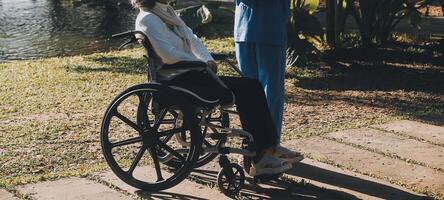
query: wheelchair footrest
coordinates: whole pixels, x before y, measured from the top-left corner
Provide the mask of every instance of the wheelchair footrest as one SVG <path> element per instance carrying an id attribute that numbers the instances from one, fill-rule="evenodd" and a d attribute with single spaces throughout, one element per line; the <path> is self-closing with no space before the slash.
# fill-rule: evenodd
<path id="1" fill-rule="evenodd" d="M 244 149 L 235 148 L 227 147 L 219 147 L 221 148 L 215 147 L 204 147 L 203 150 L 204 153 L 211 153 L 228 154 L 238 154 L 250 157 L 252 157 L 256 156 L 256 152 L 251 151 Z"/>

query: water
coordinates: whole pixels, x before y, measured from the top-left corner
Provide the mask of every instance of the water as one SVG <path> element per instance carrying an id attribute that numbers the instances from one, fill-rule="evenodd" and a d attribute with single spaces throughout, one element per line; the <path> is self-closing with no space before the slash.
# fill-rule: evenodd
<path id="1" fill-rule="evenodd" d="M 70 0 L 0 0 L 0 61 L 9 60 L 28 59 L 46 57 L 87 54 L 94 52 L 109 50 L 111 48 L 115 48 L 123 41 L 116 41 L 109 38 L 112 34 L 129 30 L 134 28 L 134 22 L 137 12 L 127 7 L 120 7 L 102 4 L 94 6 L 88 5 L 74 5 Z"/>

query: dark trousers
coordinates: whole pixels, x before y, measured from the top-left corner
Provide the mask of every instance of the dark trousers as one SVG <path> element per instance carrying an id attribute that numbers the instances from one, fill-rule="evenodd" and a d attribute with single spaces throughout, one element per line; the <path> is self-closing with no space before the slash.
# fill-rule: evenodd
<path id="1" fill-rule="evenodd" d="M 243 129 L 253 135 L 255 145 L 258 155 L 271 146 L 276 145 L 278 140 L 276 130 L 274 126 L 262 85 L 257 80 L 243 77 L 229 77 L 223 76 L 219 77 L 225 84 L 228 88 L 221 86 L 208 72 L 190 71 L 176 77 L 172 80 L 167 82 L 168 84 L 183 87 L 192 91 L 197 94 L 210 99 L 220 99 L 222 104 L 232 102 L 232 97 L 231 92 L 234 94 L 236 107 L 238 112 Z"/>

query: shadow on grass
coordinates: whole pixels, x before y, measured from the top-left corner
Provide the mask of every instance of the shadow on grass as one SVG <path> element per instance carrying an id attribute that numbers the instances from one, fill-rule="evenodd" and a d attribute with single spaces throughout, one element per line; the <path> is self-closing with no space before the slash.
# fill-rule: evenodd
<path id="1" fill-rule="evenodd" d="M 68 71 L 76 72 L 79 73 L 100 72 L 126 73 L 129 74 L 142 73 L 146 73 L 146 62 L 143 57 L 139 58 L 135 58 L 124 56 L 102 56 L 98 57 L 86 57 L 85 60 L 87 62 L 91 62 L 96 65 L 99 63 L 100 67 L 96 67 L 93 65 L 88 66 L 87 64 L 73 64 L 65 65 L 64 68 Z"/>
<path id="2" fill-rule="evenodd" d="M 402 42 L 391 42 L 382 47 L 374 49 L 348 48 L 331 50 L 327 52 L 324 58 L 329 61 L 356 62 L 356 61 L 367 62 L 372 62 L 370 63 L 385 61 L 383 62 L 411 65 L 430 65 L 444 68 L 444 56 L 443 41 L 440 43 L 434 40 L 433 41 L 413 44 Z"/>
<path id="3" fill-rule="evenodd" d="M 368 52 L 357 49 L 336 50 L 327 53 L 324 59 L 327 66 L 313 69 L 306 68 L 301 71 L 308 70 L 315 71 L 317 75 L 296 73 L 290 74 L 289 78 L 297 79 L 295 85 L 300 88 L 307 89 L 309 94 L 289 98 L 289 102 L 308 103 L 335 101 L 344 101 L 357 106 L 367 106 L 391 109 L 408 116 L 441 125 L 444 124 L 444 58 L 442 49 L 438 49 L 436 45 L 427 46 L 421 45 L 408 45 L 404 43 L 398 43 L 395 47 L 378 49 Z M 409 53 L 404 50 L 410 47 L 419 48 L 422 53 Z M 441 56 L 436 57 L 437 53 Z"/>
<path id="4" fill-rule="evenodd" d="M 399 90 L 423 92 L 429 92 L 439 94 L 444 94 L 444 62 L 442 66 L 437 66 L 433 68 L 417 69 L 407 67 L 394 64 L 380 63 L 360 63 L 360 61 L 327 61 L 331 68 L 325 72 L 324 76 L 320 77 L 298 77 L 299 82 L 297 86 L 308 89 L 316 89 L 342 91 L 347 90 L 370 91 L 392 91 Z"/>
<path id="5" fill-rule="evenodd" d="M 345 174 L 335 172 L 303 163 L 298 163 L 294 167 L 288 174 L 293 175 L 337 187 L 384 199 L 428 199 L 425 197 L 410 193 L 384 184 L 362 179 Z M 323 188 L 309 183 L 303 183 L 280 179 L 257 185 L 250 184 L 252 178 L 247 178 L 247 182 L 241 192 L 241 197 L 247 199 L 330 199 L 360 199 L 354 195 L 343 191 Z M 192 174 L 193 178 L 201 183 L 215 186 L 217 181 L 217 171 L 203 170 L 197 169 Z"/>

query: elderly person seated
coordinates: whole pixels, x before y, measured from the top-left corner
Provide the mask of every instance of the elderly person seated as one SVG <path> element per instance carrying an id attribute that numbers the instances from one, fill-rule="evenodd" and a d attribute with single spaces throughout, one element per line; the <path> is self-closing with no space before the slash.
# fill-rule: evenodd
<path id="1" fill-rule="evenodd" d="M 303 155 L 292 151 L 277 144 L 277 135 L 261 84 L 256 80 L 247 78 L 231 77 L 227 77 L 223 76 L 219 77 L 222 82 L 216 80 L 208 70 L 184 69 L 172 74 L 168 78 L 168 84 L 178 85 L 195 90 L 208 96 L 224 99 L 227 93 L 234 94 L 236 108 L 239 113 L 240 119 L 243 129 L 253 135 L 257 154 L 249 173 L 251 176 L 282 173 L 292 168 L 292 163 L 298 162 L 303 159 Z M 169 5 L 169 0 L 131 0 L 132 6 L 140 11 L 136 20 L 136 29 L 145 33 L 155 51 L 160 58 L 162 63 L 167 64 L 172 64 L 182 61 L 201 61 L 207 63 L 207 66 L 213 69 L 217 69 L 216 63 L 204 45 L 193 33 Z"/>

